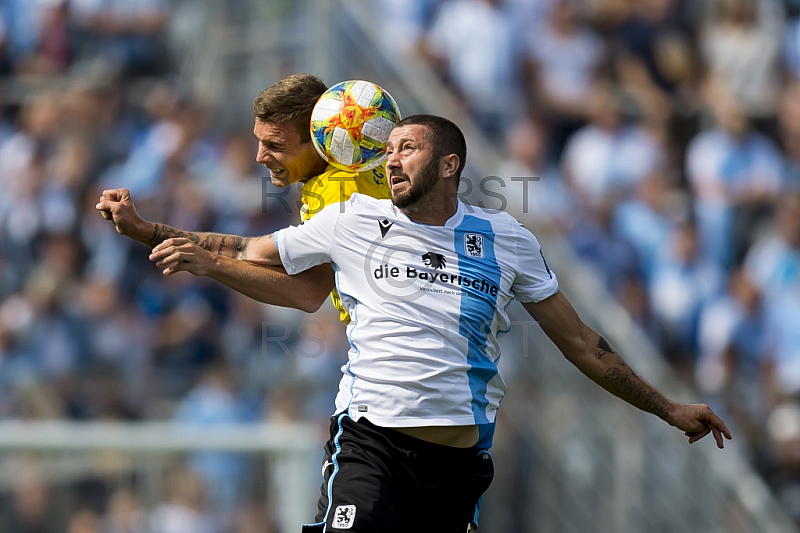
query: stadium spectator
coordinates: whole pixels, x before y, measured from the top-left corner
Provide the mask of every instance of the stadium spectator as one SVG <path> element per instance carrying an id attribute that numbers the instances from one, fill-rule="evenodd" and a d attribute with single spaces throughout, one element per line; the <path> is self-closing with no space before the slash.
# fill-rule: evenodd
<path id="1" fill-rule="evenodd" d="M 796 287 L 778 296 L 770 299 L 769 320 L 774 336 L 773 358 L 771 366 L 770 387 L 767 391 L 777 404 L 796 399 L 800 393 L 800 330 L 797 326 L 800 320 L 800 291 Z"/>
<path id="2" fill-rule="evenodd" d="M 89 509 L 81 509 L 72 515 L 69 521 L 66 529 L 66 533 L 102 533 L 100 526 L 100 521 L 96 513 Z"/>
<path id="3" fill-rule="evenodd" d="M 663 324 L 667 345 L 662 347 L 666 355 L 686 377 L 691 375 L 697 351 L 697 330 L 700 311 L 710 298 L 717 296 L 722 286 L 724 273 L 717 265 L 709 261 L 702 255 L 698 239 L 697 229 L 691 220 L 685 220 L 678 224 L 660 251 L 659 258 L 649 281 L 649 289 L 654 313 Z"/>
<path id="4" fill-rule="evenodd" d="M 386 38 L 386 45 L 396 50 L 399 45 L 403 52 L 411 54 L 418 52 L 423 41 L 426 30 L 430 24 L 439 0 L 416 0 L 411 2 L 404 0 L 379 0 L 377 3 L 379 11 L 378 21 L 386 26 L 382 33 Z"/>
<path id="5" fill-rule="evenodd" d="M 752 447 L 755 453 L 763 453 L 769 443 L 764 439 L 763 424 L 773 406 L 773 399 L 769 389 L 771 375 L 773 340 L 767 305 L 759 288 L 744 269 L 735 269 L 729 276 L 725 292 L 708 303 L 701 312 L 698 333 L 698 359 L 695 372 L 696 382 L 714 401 L 721 404 Z"/>
<path id="6" fill-rule="evenodd" d="M 486 199 L 486 207 L 493 208 L 502 207 L 521 221 L 532 224 L 538 228 L 547 228 L 551 230 L 566 230 L 573 219 L 574 198 L 564 183 L 557 164 L 549 156 L 548 131 L 542 121 L 523 119 L 513 125 L 506 134 L 505 148 L 506 158 L 498 170 L 498 176 L 484 179 L 484 189 L 502 197 L 503 201 Z"/>
<path id="7" fill-rule="evenodd" d="M 253 155 L 252 136 L 239 135 L 230 137 L 225 140 L 224 150 L 217 165 L 205 165 L 204 174 L 200 176 L 202 190 L 209 203 L 208 209 L 217 214 L 218 233 L 243 234 L 247 231 L 246 220 L 261 213 L 262 207 L 262 182 L 253 163 Z"/>
<path id="8" fill-rule="evenodd" d="M 167 495 L 166 500 L 158 504 L 148 518 L 148 528 L 163 533 L 217 533 L 220 529 L 219 519 L 214 517 L 208 509 L 206 493 L 207 489 L 200 478 L 185 468 L 176 465 L 168 474 L 166 491 Z"/>
<path id="9" fill-rule="evenodd" d="M 775 143 L 769 138 L 752 128 L 745 111 L 737 100 L 720 83 L 711 83 L 707 97 L 716 120 L 715 128 L 702 131 L 690 142 L 686 157 L 686 174 L 691 188 L 701 247 L 704 257 L 723 269 L 728 270 L 740 259 L 752 237 L 751 232 L 769 208 L 769 203 L 782 191 L 784 163 Z"/>
<path id="10" fill-rule="evenodd" d="M 127 75 L 151 75 L 164 73 L 167 65 L 163 64 L 168 57 L 165 53 L 164 31 L 169 20 L 169 0 L 138 0 L 134 2 L 123 0 L 71 0 L 70 6 L 75 24 L 80 33 L 78 49 L 79 58 L 89 60 L 99 58 L 110 63 Z"/>
<path id="11" fill-rule="evenodd" d="M 536 27 L 536 31 L 525 32 L 528 38 L 524 45 L 527 74 L 526 87 L 529 107 L 546 117 L 550 127 L 551 141 L 556 154 L 560 154 L 567 137 L 590 119 L 589 102 L 606 57 L 605 44 L 595 32 L 579 18 L 577 0 L 555 0 L 550 7 L 548 16 L 542 20 L 530 18 L 528 23 Z"/>
<path id="12" fill-rule="evenodd" d="M 487 135 L 500 139 L 519 109 L 520 94 L 515 61 L 517 57 L 511 29 L 507 14 L 502 8 L 500 0 L 444 0 L 423 42 L 423 52 L 435 68 L 462 99 L 467 109 Z M 470 35 L 466 40 L 463 35 Z"/>
<path id="13" fill-rule="evenodd" d="M 659 258 L 658 254 L 663 243 L 667 241 L 674 230 L 677 222 L 681 217 L 685 217 L 687 209 L 683 193 L 670 184 L 666 171 L 656 171 L 639 181 L 635 186 L 631 197 L 623 200 L 614 207 L 612 224 L 614 234 L 630 242 L 636 250 L 640 262 L 642 279 L 650 280 Z"/>
<path id="14" fill-rule="evenodd" d="M 181 122 L 181 108 L 186 102 L 182 100 L 179 90 L 170 83 L 159 82 L 149 90 L 145 102 L 147 121 L 139 130 L 135 144 L 131 148 L 125 160 L 108 168 L 101 178 L 101 184 L 112 180 L 122 183 L 137 194 L 149 198 L 157 196 L 157 192 L 162 185 L 165 171 L 169 162 L 177 162 L 180 151 L 191 140 L 186 137 L 188 133 Z M 177 171 L 179 166 L 172 169 Z"/>
<path id="15" fill-rule="evenodd" d="M 744 263 L 747 272 L 767 298 L 777 297 L 800 288 L 800 193 L 795 192 L 783 196 L 778 203 L 771 227 L 758 238 L 748 251 Z"/>
<path id="16" fill-rule="evenodd" d="M 778 138 L 787 164 L 786 187 L 791 190 L 800 190 L 800 78 L 788 82 L 784 89 L 782 96 L 777 119 L 778 123 Z"/>
<path id="17" fill-rule="evenodd" d="M 783 5 L 777 0 L 712 0 L 707 18 L 700 30 L 698 47 L 711 75 L 717 78 L 740 104 L 746 117 L 758 121 L 761 126 L 768 127 L 775 112 L 778 99 L 780 83 L 780 53 L 784 23 Z"/>
<path id="18" fill-rule="evenodd" d="M 177 407 L 172 420 L 193 425 L 221 425 L 242 423 L 253 420 L 247 413 L 243 404 L 238 396 L 235 378 L 225 359 L 220 358 L 208 365 L 197 383 L 183 398 Z M 244 458 L 236 454 L 211 451 L 195 452 L 189 456 L 188 463 L 190 470 L 202 480 L 208 496 L 209 507 L 217 512 L 231 512 L 240 498 L 247 466 Z"/>
<path id="19" fill-rule="evenodd" d="M 787 22 L 783 47 L 783 57 L 784 65 L 790 80 L 796 82 L 800 81 L 800 15 Z"/>
<path id="20" fill-rule="evenodd" d="M 338 374 L 343 362 L 347 360 L 348 345 L 346 337 L 340 327 L 336 316 L 326 308 L 306 317 L 300 328 L 300 337 L 294 351 L 294 366 L 292 374 L 296 376 L 297 388 L 304 391 L 300 415 L 302 419 L 326 421 L 330 415 L 330 408 L 335 399 L 335 393 L 338 388 Z"/>
<path id="21" fill-rule="evenodd" d="M 50 76 L 66 72 L 72 61 L 73 48 L 69 16 L 69 4 L 67 0 L 42 0 L 39 15 L 40 21 L 40 34 L 38 38 L 35 61 L 30 67 L 35 74 Z"/>
<path id="22" fill-rule="evenodd" d="M 629 16 L 614 33 L 613 40 L 618 49 L 614 57 L 614 65 L 622 90 L 634 99 L 643 116 L 667 125 L 676 115 L 693 111 L 695 71 L 696 60 L 690 33 L 680 16 L 679 3 L 675 0 L 646 0 L 631 3 Z"/>
<path id="23" fill-rule="evenodd" d="M 640 124 L 626 122 L 619 97 L 611 87 L 600 86 L 592 93 L 590 105 L 591 122 L 577 131 L 568 141 L 563 155 L 562 170 L 565 179 L 583 206 L 596 207 L 627 198 L 637 183 L 651 173 L 661 168 L 667 155 L 658 137 L 649 129 Z"/>
<path id="24" fill-rule="evenodd" d="M 22 468 L 16 474 L 12 497 L 12 507 L 6 522 L 9 526 L 9 531 L 21 533 L 50 533 L 54 527 L 54 518 L 49 511 L 52 497 L 51 491 L 46 485 L 42 475 L 42 465 L 29 457 L 19 456 L 17 464 Z"/>
<path id="25" fill-rule="evenodd" d="M 144 513 L 141 507 L 141 503 L 135 494 L 129 488 L 121 487 L 113 491 L 109 499 L 106 513 L 103 518 L 101 532 L 104 533 L 146 533 L 147 529 L 144 522 Z"/>
<path id="26" fill-rule="evenodd" d="M 766 423 L 767 430 L 772 446 L 771 452 L 774 460 L 766 476 L 776 493 L 779 500 L 794 519 L 796 523 L 800 523 L 800 452 L 800 404 L 796 401 L 787 401 L 777 406 L 769 417 Z"/>
<path id="27" fill-rule="evenodd" d="M 578 257 L 594 270 L 610 291 L 615 295 L 630 279 L 641 279 L 641 271 L 640 260 L 634 247 L 630 242 L 615 234 L 612 225 L 613 202 L 608 201 L 602 205 L 585 206 L 580 209 L 580 213 L 570 226 L 567 237 Z"/>
<path id="28" fill-rule="evenodd" d="M 27 63 L 35 56 L 38 40 L 41 35 L 41 21 L 39 17 L 40 2 L 27 0 L 8 0 L 2 4 L 3 25 L 2 23 L 5 44 L 4 49 L 11 72 L 24 71 Z"/>

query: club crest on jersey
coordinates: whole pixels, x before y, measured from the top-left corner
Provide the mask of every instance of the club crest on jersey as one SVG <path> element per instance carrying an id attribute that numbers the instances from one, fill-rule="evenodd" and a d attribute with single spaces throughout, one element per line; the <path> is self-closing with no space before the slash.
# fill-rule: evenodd
<path id="1" fill-rule="evenodd" d="M 472 233 L 466 233 L 464 236 L 464 248 L 465 252 L 468 257 L 483 258 L 485 257 L 483 235 Z"/>
<path id="2" fill-rule="evenodd" d="M 423 260 L 425 265 L 431 267 L 435 269 L 443 269 L 446 265 L 446 261 L 445 257 L 441 254 L 436 253 L 432 252 L 427 252 L 421 256 Z"/>
<path id="3" fill-rule="evenodd" d="M 356 512 L 356 505 L 340 505 L 336 508 L 333 520 L 332 528 L 337 529 L 351 529 L 353 525 Z"/>

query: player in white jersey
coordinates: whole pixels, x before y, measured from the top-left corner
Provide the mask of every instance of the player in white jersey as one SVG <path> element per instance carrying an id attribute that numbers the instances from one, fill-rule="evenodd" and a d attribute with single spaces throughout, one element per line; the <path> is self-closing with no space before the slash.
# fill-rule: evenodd
<path id="1" fill-rule="evenodd" d="M 536 303 L 558 292 L 556 276 L 547 269 L 536 238 L 507 213 L 489 214 L 473 209 L 458 201 L 456 211 L 442 226 L 417 224 L 389 201 L 356 194 L 341 209 L 337 206 L 319 212 L 322 221 L 276 232 L 275 241 L 287 273 L 296 274 L 324 261 L 334 264 L 343 304 L 356 319 L 348 330 L 351 349 L 335 406 L 338 412 L 349 412 L 355 420 L 365 416 L 381 427 L 456 426 L 479 426 L 486 442 L 480 445 L 489 448 L 488 439 L 505 386 L 495 364 L 500 355 L 496 336 L 511 327 L 505 309 L 514 297 Z"/>
<path id="2" fill-rule="evenodd" d="M 257 263 L 283 266 L 290 275 L 329 262 L 333 265 L 340 296 L 352 319 L 347 329 L 351 347 L 343 372 L 328 444 L 316 524 L 308 525 L 306 531 L 350 530 L 359 532 L 462 531 L 475 519 L 475 508 L 492 475 L 490 448 L 496 411 L 506 389 L 496 365 L 500 355 L 496 338 L 510 327 L 505 308 L 516 297 L 572 364 L 609 392 L 683 430 L 692 444 L 712 432 L 719 448 L 731 432 L 706 404 L 675 404 L 639 377 L 599 334 L 584 324 L 560 290 L 534 236 L 508 214 L 480 212 L 460 202 L 455 194 L 467 152 L 462 133 L 450 120 L 428 115 L 415 115 L 402 120 L 390 136 L 386 166 L 392 201 L 355 195 L 347 203 L 326 207 L 314 219 L 259 240 Z M 194 272 L 207 253 L 187 240 L 173 239 L 155 247 L 152 257 L 168 274 L 182 270 Z"/>

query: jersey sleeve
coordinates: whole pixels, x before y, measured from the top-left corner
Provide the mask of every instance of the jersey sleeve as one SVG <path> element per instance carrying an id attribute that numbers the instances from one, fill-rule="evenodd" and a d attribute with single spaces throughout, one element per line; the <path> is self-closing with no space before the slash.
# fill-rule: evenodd
<path id="1" fill-rule="evenodd" d="M 330 251 L 334 241 L 334 236 L 339 217 L 342 211 L 340 202 L 328 206 L 310 219 L 297 226 L 292 226 L 275 232 L 274 237 L 283 266 L 289 275 L 293 275 L 323 263 L 330 262 Z"/>
<path id="2" fill-rule="evenodd" d="M 524 303 L 536 303 L 556 293 L 559 289 L 556 274 L 549 269 L 539 243 L 535 236 L 521 224 L 515 221 L 515 235 L 517 266 L 516 276 L 511 288 L 515 298 Z"/>

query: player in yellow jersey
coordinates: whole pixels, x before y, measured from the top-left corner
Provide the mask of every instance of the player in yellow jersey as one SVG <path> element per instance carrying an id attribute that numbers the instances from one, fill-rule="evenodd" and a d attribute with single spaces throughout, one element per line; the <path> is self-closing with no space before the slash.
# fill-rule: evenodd
<path id="1" fill-rule="evenodd" d="M 329 291 L 343 322 L 348 323 L 350 318 L 342 306 L 334 287 L 334 276 L 330 265 L 322 265 L 299 276 L 289 276 L 280 268 L 259 266 L 247 261 L 249 253 L 257 257 L 257 250 L 272 236 L 250 237 L 185 231 L 162 224 L 144 221 L 137 213 L 127 189 L 111 189 L 103 192 L 97 207 L 105 218 L 113 221 L 118 232 L 151 247 L 174 250 L 178 261 L 160 265 L 166 275 L 180 271 L 209 276 L 250 297 L 263 302 L 311 311 L 318 309 Z M 328 87 L 318 78 L 307 74 L 294 74 L 265 89 L 253 100 L 254 134 L 259 143 L 256 161 L 269 169 L 272 183 L 280 188 L 302 182 L 302 197 L 301 220 L 306 221 L 327 205 L 347 200 L 355 192 L 381 198 L 389 198 L 389 192 L 383 168 L 356 173 L 341 170 L 331 166 L 320 156 L 312 144 L 309 129 L 312 110 L 316 102 Z"/>
<path id="2" fill-rule="evenodd" d="M 323 173 L 312 178 L 304 184 L 301 190 L 301 200 L 303 205 L 300 213 L 302 221 L 308 220 L 328 205 L 347 200 L 356 192 L 378 198 L 390 198 L 383 167 L 357 173 L 342 170 L 329 165 Z M 350 318 L 340 299 L 338 291 L 334 288 L 331 293 L 331 298 L 334 306 L 339 312 L 340 319 L 343 323 L 349 324 Z"/>
<path id="3" fill-rule="evenodd" d="M 327 88 L 319 78 L 306 74 L 295 74 L 262 91 L 254 101 L 253 110 L 255 119 L 254 134 L 259 141 L 257 162 L 266 166 L 270 171 L 273 184 L 284 187 L 299 182 L 304 184 L 301 191 L 301 220 L 305 221 L 330 204 L 345 201 L 355 192 L 379 198 L 390 198 L 386 177 L 382 167 L 358 173 L 340 170 L 330 165 L 319 155 L 311 142 L 310 126 L 312 110 L 317 101 Z M 340 300 L 335 288 L 331 293 L 334 305 L 340 313 L 340 319 L 345 323 L 349 323 L 350 319 Z"/>
<path id="4" fill-rule="evenodd" d="M 342 170 L 329 165 L 324 173 L 312 178 L 303 185 L 301 192 L 301 200 L 303 204 L 301 211 L 301 220 L 304 221 L 309 219 L 328 205 L 347 200 L 355 192 L 381 199 L 390 197 L 383 167 L 376 168 L 358 173 Z"/>

